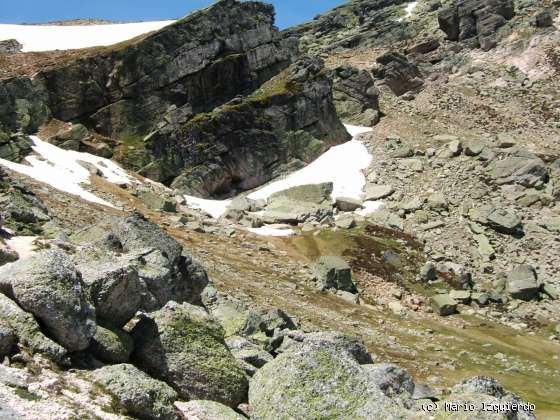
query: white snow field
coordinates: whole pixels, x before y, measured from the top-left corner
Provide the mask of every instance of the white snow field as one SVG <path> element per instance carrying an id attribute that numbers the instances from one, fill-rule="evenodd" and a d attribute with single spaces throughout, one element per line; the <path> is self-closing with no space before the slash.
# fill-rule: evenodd
<path id="1" fill-rule="evenodd" d="M 0 40 L 15 39 L 23 45 L 23 52 L 33 52 L 59 50 L 78 49 L 99 46 L 107 46 L 131 39 L 137 36 L 160 29 L 176 21 L 161 21 L 134 23 L 98 25 L 72 26 L 42 25 L 22 25 L 0 24 Z"/>
<path id="2" fill-rule="evenodd" d="M 290 228 L 286 226 L 270 225 L 266 225 L 259 228 L 249 228 L 248 231 L 255 234 L 263 236 L 268 236 L 285 237 L 293 235 L 294 231 Z"/>
<path id="3" fill-rule="evenodd" d="M 397 19 L 398 22 L 401 22 L 405 20 L 405 19 L 408 20 L 411 16 L 413 12 L 417 6 L 418 5 L 418 1 L 414 1 L 409 3 L 408 3 L 405 8 L 405 16 L 406 17 Z"/>
<path id="4" fill-rule="evenodd" d="M 232 200 L 220 200 L 204 199 L 188 195 L 184 196 L 188 207 L 195 209 L 199 209 L 204 211 L 216 219 L 226 212 L 227 208 Z"/>
<path id="5" fill-rule="evenodd" d="M 129 184 L 137 181 L 116 164 L 110 160 L 86 153 L 64 150 L 41 140 L 35 136 L 30 136 L 34 144 L 33 149 L 38 155 L 28 155 L 25 159 L 29 165 L 15 163 L 4 159 L 0 159 L 0 164 L 12 170 L 47 184 L 54 188 L 80 197 L 88 201 L 112 207 L 112 204 L 83 189 L 82 184 L 89 184 L 90 171 L 79 162 L 85 162 L 91 164 L 101 172 L 103 177 L 109 182 L 117 184 Z"/>

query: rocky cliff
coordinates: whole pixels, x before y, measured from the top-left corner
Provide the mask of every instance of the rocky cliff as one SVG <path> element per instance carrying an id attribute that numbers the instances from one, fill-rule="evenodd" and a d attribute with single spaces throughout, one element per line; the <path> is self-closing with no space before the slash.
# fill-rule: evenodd
<path id="1" fill-rule="evenodd" d="M 103 135 L 116 138 L 141 136 L 150 132 L 164 115 L 179 112 L 189 115 L 210 110 L 243 92 L 252 90 L 287 66 L 294 51 L 294 44 L 292 40 L 281 37 L 273 25 L 274 13 L 272 6 L 254 2 L 239 2 L 235 0 L 223 0 L 210 7 L 192 14 L 157 32 L 110 47 L 84 51 L 82 57 L 47 68 L 30 77 L 16 77 L 0 82 L 0 120 L 9 130 L 33 133 L 51 117 L 66 121 L 79 121 Z"/>
<path id="2" fill-rule="evenodd" d="M 201 114 L 187 121 L 170 121 L 144 140 L 146 166 L 139 169 L 143 175 L 170 184 L 182 192 L 205 196 L 229 192 L 233 189 L 244 190 L 251 189 L 268 181 L 278 174 L 279 166 L 295 159 L 309 163 L 331 146 L 349 140 L 349 136 L 339 120 L 332 101 L 331 84 L 321 60 L 317 58 L 303 57 L 292 66 L 263 85 L 247 97 L 238 97 L 210 113 Z"/>

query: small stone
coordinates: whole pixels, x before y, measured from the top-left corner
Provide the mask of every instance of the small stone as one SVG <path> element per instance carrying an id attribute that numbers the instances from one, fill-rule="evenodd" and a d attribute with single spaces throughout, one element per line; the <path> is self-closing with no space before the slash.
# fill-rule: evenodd
<path id="1" fill-rule="evenodd" d="M 354 293 L 352 293 L 345 291 L 340 290 L 335 294 L 341 298 L 346 301 L 350 303 L 357 304 L 359 304 L 359 295 Z"/>
<path id="2" fill-rule="evenodd" d="M 506 290 L 512 298 L 528 301 L 534 299 L 538 296 L 539 286 L 537 282 L 537 275 L 535 269 L 529 265 L 520 265 L 507 274 L 506 285 Z"/>
<path id="3" fill-rule="evenodd" d="M 421 270 L 420 272 L 420 276 L 422 280 L 427 281 L 432 281 L 437 279 L 437 271 L 435 263 L 431 262 L 427 262 Z"/>
<path id="4" fill-rule="evenodd" d="M 476 303 L 481 306 L 484 306 L 488 304 L 490 299 L 489 295 L 487 293 L 477 292 L 473 292 L 471 296 L 472 301 Z"/>
<path id="5" fill-rule="evenodd" d="M 362 201 L 357 199 L 346 197 L 337 197 L 336 199 L 335 206 L 341 211 L 347 212 L 351 212 L 361 208 L 363 208 L 363 206 Z"/>
<path id="6" fill-rule="evenodd" d="M 470 303 L 471 299 L 471 292 L 467 290 L 452 290 L 449 294 L 451 298 L 461 304 L 465 304 L 466 305 Z"/>
<path id="7" fill-rule="evenodd" d="M 394 188 L 389 185 L 368 185 L 365 190 L 365 194 L 364 201 L 374 201 L 388 197 L 394 193 Z"/>

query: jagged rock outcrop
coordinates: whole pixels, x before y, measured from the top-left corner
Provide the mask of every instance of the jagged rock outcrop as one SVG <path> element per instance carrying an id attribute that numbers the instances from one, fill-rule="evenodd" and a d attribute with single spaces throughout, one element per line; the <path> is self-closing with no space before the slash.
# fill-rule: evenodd
<path id="1" fill-rule="evenodd" d="M 514 0 L 455 0 L 451 6 L 440 11 L 438 17 L 439 26 L 446 34 L 448 39 L 452 41 L 462 41 L 476 37 L 477 45 L 486 50 L 493 48 L 496 44 L 495 32 L 514 16 Z"/>
<path id="2" fill-rule="evenodd" d="M 293 40 L 281 37 L 273 25 L 274 13 L 272 6 L 254 2 L 239 2 L 235 0 L 221 0 L 214 5 L 194 13 L 156 32 L 110 47 L 85 51 L 82 58 L 41 71 L 32 78 L 18 77 L 0 82 L 0 121 L 13 131 L 33 132 L 51 117 L 66 121 L 80 120 L 101 134 L 113 137 L 124 137 L 133 145 L 137 139 L 151 131 L 162 118 L 175 118 L 178 114 L 189 115 L 209 110 L 225 102 L 241 92 L 253 89 L 289 64 L 295 45 Z"/>
<path id="3" fill-rule="evenodd" d="M 310 162 L 331 146 L 345 141 L 350 138 L 337 116 L 332 100 L 331 85 L 320 59 L 315 57 L 302 57 L 292 66 L 266 83 L 247 97 L 235 99 L 211 113 L 201 114 L 184 123 L 169 123 L 145 139 L 145 147 L 153 157 L 150 163 L 140 170 L 142 174 L 151 178 L 168 183 L 182 192 L 204 196 L 229 192 L 233 189 L 245 190 L 253 188 L 271 179 L 280 165 L 294 159 Z"/>
<path id="4" fill-rule="evenodd" d="M 384 54 L 376 59 L 377 66 L 372 69 L 374 77 L 383 81 L 391 90 L 395 95 L 400 96 L 407 92 L 419 90 L 424 84 L 422 75 L 418 67 L 401 54 L 395 51 L 391 51 Z"/>
<path id="5" fill-rule="evenodd" d="M 369 72 L 349 66 L 341 66 L 332 71 L 333 85 L 333 100 L 339 117 L 345 122 L 352 124 L 371 127 L 379 121 L 380 114 L 379 105 L 379 91 L 374 85 L 374 80 Z"/>
<path id="6" fill-rule="evenodd" d="M 402 19 L 405 14 L 405 6 L 409 0 L 352 0 L 322 15 L 317 16 L 313 21 L 294 27 L 286 29 L 283 33 L 286 38 L 296 37 L 299 41 L 299 48 L 302 53 L 337 52 L 341 50 L 359 47 L 373 47 L 391 43 L 408 38 L 413 35 L 413 30 Z"/>

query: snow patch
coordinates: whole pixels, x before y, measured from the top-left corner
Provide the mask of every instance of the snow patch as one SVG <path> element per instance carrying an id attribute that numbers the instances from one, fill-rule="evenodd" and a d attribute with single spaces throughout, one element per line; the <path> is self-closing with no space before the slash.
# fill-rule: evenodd
<path id="1" fill-rule="evenodd" d="M 54 188 L 80 197 L 88 201 L 111 207 L 115 207 L 110 203 L 85 190 L 81 184 L 90 184 L 90 171 L 79 162 L 89 163 L 99 170 L 107 181 L 116 184 L 129 184 L 136 181 L 121 168 L 112 161 L 86 153 L 64 150 L 41 140 L 35 136 L 30 136 L 34 144 L 33 149 L 39 156 L 31 155 L 25 158 L 29 165 L 18 164 L 4 159 L 0 159 L 0 164 L 12 170 L 47 184 Z"/>
<path id="2" fill-rule="evenodd" d="M 383 204 L 383 202 L 379 201 L 365 201 L 363 204 L 364 208 L 356 210 L 355 213 L 356 214 L 363 216 L 367 216 L 377 211 Z"/>
<path id="3" fill-rule="evenodd" d="M 362 171 L 370 165 L 372 157 L 363 143 L 355 138 L 359 134 L 371 131 L 371 128 L 352 126 L 346 126 L 349 133 L 354 137 L 351 141 L 332 147 L 317 159 L 304 168 L 289 175 L 285 178 L 272 183 L 250 194 L 247 198 L 254 199 L 266 199 L 273 194 L 296 186 L 332 182 L 333 186 L 332 198 L 345 197 L 361 199 L 366 180 Z"/>
<path id="4" fill-rule="evenodd" d="M 406 17 L 397 19 L 397 22 L 403 22 L 404 20 L 408 20 L 412 15 L 413 12 L 417 6 L 419 2 L 418 1 L 414 1 L 409 3 L 408 3 L 405 8 L 405 16 Z"/>
<path id="5" fill-rule="evenodd" d="M 255 234 L 263 236 L 267 236 L 284 237 L 290 236 L 294 234 L 294 231 L 290 228 L 284 225 L 266 225 L 259 228 L 249 228 L 248 231 Z"/>
<path id="6" fill-rule="evenodd" d="M 15 39 L 23 45 L 23 52 L 42 51 L 77 49 L 98 46 L 107 46 L 131 39 L 137 36 L 160 29 L 175 22 L 176 21 L 162 21 L 119 24 L 76 26 L 34 25 L 20 25 L 0 24 L 0 40 Z"/>
<path id="7" fill-rule="evenodd" d="M 195 209 L 203 210 L 217 220 L 226 211 L 232 200 L 218 200 L 204 199 L 192 196 L 184 195 L 188 207 Z"/>

